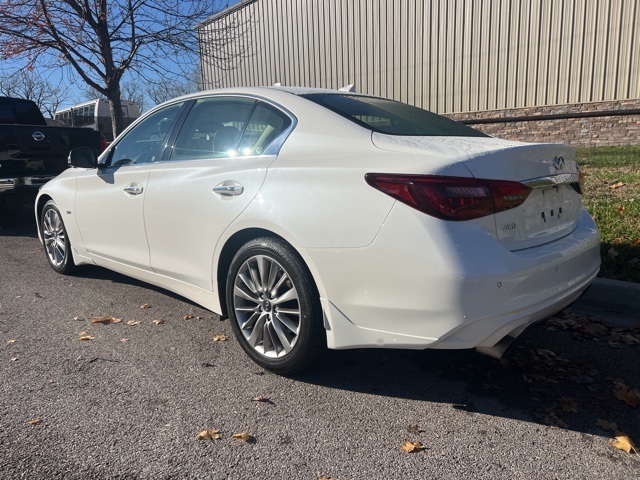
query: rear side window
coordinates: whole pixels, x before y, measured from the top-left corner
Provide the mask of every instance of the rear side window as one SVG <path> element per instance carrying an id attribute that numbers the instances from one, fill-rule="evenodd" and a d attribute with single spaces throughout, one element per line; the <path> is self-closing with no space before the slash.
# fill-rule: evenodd
<path id="1" fill-rule="evenodd" d="M 291 119 L 279 110 L 265 103 L 248 98 L 238 97 L 211 97 L 198 100 L 189 113 L 176 140 L 171 160 L 183 160 L 225 158 L 260 155 L 264 153 L 266 149 L 291 123 Z"/>
<path id="2" fill-rule="evenodd" d="M 0 104 L 0 124 L 12 124 L 35 125 L 46 125 L 46 123 L 36 104 L 30 101 L 15 100 L 10 103 L 4 103 Z"/>
<path id="3" fill-rule="evenodd" d="M 375 97 L 326 93 L 300 95 L 372 131 L 392 135 L 419 136 L 451 136 L 474 137 L 486 137 L 487 135 L 463 124 L 425 110 L 416 107 L 392 100 Z"/>

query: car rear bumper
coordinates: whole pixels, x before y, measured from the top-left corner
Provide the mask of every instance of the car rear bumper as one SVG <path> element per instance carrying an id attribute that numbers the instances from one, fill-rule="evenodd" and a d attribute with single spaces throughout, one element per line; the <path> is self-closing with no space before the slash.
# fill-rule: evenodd
<path id="1" fill-rule="evenodd" d="M 507 250 L 481 228 L 467 222 L 440 222 L 405 208 L 394 208 L 375 241 L 368 248 L 356 249 L 311 251 L 310 255 L 325 284 L 332 287 L 323 300 L 329 347 L 334 348 L 370 347 L 463 349 L 476 347 L 498 357 L 500 348 L 495 348 L 503 338 L 518 335 L 528 326 L 561 310 L 577 299 L 595 277 L 600 265 L 599 232 L 586 210 L 581 213 L 575 230 L 569 235 L 541 246 L 514 252 Z"/>

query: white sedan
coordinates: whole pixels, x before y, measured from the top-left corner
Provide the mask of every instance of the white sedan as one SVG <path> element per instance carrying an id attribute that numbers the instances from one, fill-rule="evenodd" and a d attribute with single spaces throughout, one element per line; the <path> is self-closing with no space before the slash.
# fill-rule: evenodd
<path id="1" fill-rule="evenodd" d="M 173 291 L 229 319 L 241 346 L 256 363 L 281 375 L 299 371 L 318 358 L 324 348 L 348 348 L 475 349 L 497 357 L 524 328 L 565 308 L 580 296 L 597 274 L 600 265 L 598 229 L 581 203 L 582 183 L 572 146 L 531 144 L 496 139 L 432 113 L 391 100 L 341 91 L 269 87 L 208 91 L 182 97 L 156 107 L 133 124 L 99 157 L 90 149 L 75 149 L 69 157 L 72 167 L 42 187 L 35 205 L 39 235 L 51 268 L 64 274 L 83 264 L 98 265 Z"/>

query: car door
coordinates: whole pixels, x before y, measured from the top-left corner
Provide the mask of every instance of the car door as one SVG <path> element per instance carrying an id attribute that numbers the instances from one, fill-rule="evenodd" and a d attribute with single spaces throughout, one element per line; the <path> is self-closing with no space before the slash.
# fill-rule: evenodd
<path id="1" fill-rule="evenodd" d="M 149 255 L 143 215 L 144 200 L 147 188 L 150 170 L 161 158 L 167 139 L 184 103 L 176 103 L 153 113 L 131 130 L 114 144 L 107 154 L 105 163 L 97 169 L 88 170 L 77 177 L 77 190 L 75 208 L 77 220 L 85 248 L 92 255 L 145 270 L 149 270 Z"/>
<path id="2" fill-rule="evenodd" d="M 156 166 L 150 174 L 148 191 L 145 201 L 145 222 L 150 252 L 150 265 L 155 272 L 212 291 L 212 263 L 214 249 L 219 238 L 227 227 L 249 204 L 257 194 L 265 178 L 268 166 L 275 158 L 274 152 L 264 153 L 272 141 L 285 135 L 292 124 L 292 118 L 277 108 L 251 98 L 216 96 L 198 100 L 189 113 L 177 137 L 170 161 Z"/>

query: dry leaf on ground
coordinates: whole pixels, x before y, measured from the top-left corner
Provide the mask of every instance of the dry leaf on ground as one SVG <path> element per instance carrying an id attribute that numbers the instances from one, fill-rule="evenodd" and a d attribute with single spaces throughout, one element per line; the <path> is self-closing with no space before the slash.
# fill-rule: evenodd
<path id="1" fill-rule="evenodd" d="M 82 341 L 87 341 L 94 340 L 95 337 L 92 336 L 87 333 L 88 332 L 83 331 L 81 332 L 79 332 L 79 340 Z"/>
<path id="2" fill-rule="evenodd" d="M 637 389 L 631 389 L 622 382 L 615 382 L 614 392 L 617 398 L 623 401 L 628 405 L 635 408 L 640 406 L 640 395 Z"/>
<path id="3" fill-rule="evenodd" d="M 263 396 L 257 396 L 252 399 L 252 401 L 257 402 L 267 403 L 273 405 L 275 403 L 268 398 Z"/>
<path id="4" fill-rule="evenodd" d="M 196 437 L 197 440 L 216 440 L 220 439 L 221 435 L 220 431 L 218 429 L 212 428 L 211 429 L 207 429 L 198 433 Z"/>
<path id="5" fill-rule="evenodd" d="M 417 425 L 410 425 L 407 427 L 407 431 L 410 433 L 421 433 L 426 432 Z"/>
<path id="6" fill-rule="evenodd" d="M 400 446 L 401 449 L 409 453 L 412 453 L 424 450 L 426 447 L 422 445 L 420 441 L 410 442 L 409 440 L 405 440 L 403 444 L 403 445 Z"/>
<path id="7" fill-rule="evenodd" d="M 223 341 L 227 341 L 229 337 L 227 335 L 221 334 L 222 335 L 217 335 L 212 338 L 213 343 L 214 342 Z"/>
<path id="8" fill-rule="evenodd" d="M 191 319 L 195 318 L 195 317 L 189 314 L 188 315 L 184 315 L 182 318 L 185 320 Z"/>
<path id="9" fill-rule="evenodd" d="M 609 430 L 614 431 L 614 432 L 619 431 L 619 427 L 617 423 L 608 421 L 603 419 L 597 419 L 596 424 L 605 430 Z"/>
<path id="10" fill-rule="evenodd" d="M 17 340 L 13 339 L 11 339 L 7 341 L 7 344 L 12 344 L 17 342 Z"/>
<path id="11" fill-rule="evenodd" d="M 143 304 L 139 307 L 142 309 L 146 309 L 150 308 L 150 305 L 146 303 L 144 304 Z"/>
<path id="12" fill-rule="evenodd" d="M 616 448 L 624 451 L 628 453 L 634 452 L 638 455 L 638 451 L 635 445 L 628 435 L 618 432 L 615 438 L 610 440 L 610 443 Z"/>
<path id="13" fill-rule="evenodd" d="M 164 324 L 165 323 L 164 320 L 157 319 L 152 322 L 156 325 Z"/>
<path id="14" fill-rule="evenodd" d="M 33 420 L 29 420 L 27 423 L 31 425 L 37 425 L 41 423 L 43 421 L 40 419 L 31 419 Z"/>
<path id="15" fill-rule="evenodd" d="M 241 433 L 233 434 L 233 438 L 235 438 L 241 440 L 245 442 L 250 442 L 251 438 L 252 438 L 248 433 L 244 432 Z"/>
<path id="16" fill-rule="evenodd" d="M 122 319 L 116 318 L 109 315 L 103 315 L 99 317 L 95 317 L 91 319 L 91 323 L 109 324 L 112 323 L 119 323 L 123 320 Z"/>
<path id="17" fill-rule="evenodd" d="M 140 324 L 142 322 L 134 320 L 131 320 L 126 322 L 126 325 L 131 326 L 135 326 Z"/>
<path id="18" fill-rule="evenodd" d="M 609 188 L 613 190 L 616 189 L 620 188 L 625 186 L 626 185 L 622 182 L 619 181 L 614 183 L 610 185 L 609 184 Z"/>

